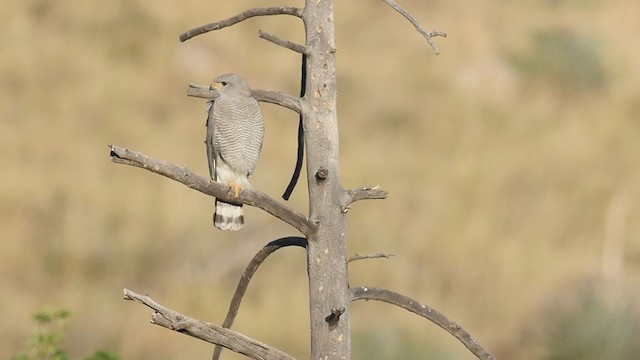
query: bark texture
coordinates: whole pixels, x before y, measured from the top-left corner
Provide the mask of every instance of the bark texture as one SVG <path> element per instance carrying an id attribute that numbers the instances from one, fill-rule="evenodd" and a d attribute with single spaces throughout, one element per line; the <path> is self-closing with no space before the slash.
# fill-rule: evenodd
<path id="1" fill-rule="evenodd" d="M 306 73 L 307 77 L 305 96 L 303 100 L 303 123 L 305 136 L 309 198 L 309 218 L 318 227 L 316 232 L 308 238 L 308 266 L 311 326 L 311 359 L 348 359 L 350 352 L 350 315 L 348 310 L 350 298 L 347 269 L 346 237 L 347 233 L 346 216 L 341 210 L 341 201 L 345 193 L 340 182 L 337 109 L 336 55 L 333 8 L 334 4 L 332 0 L 307 0 L 302 16 L 305 25 L 306 47 L 308 53 Z M 338 318 L 328 323 L 334 309 L 347 309 Z"/>

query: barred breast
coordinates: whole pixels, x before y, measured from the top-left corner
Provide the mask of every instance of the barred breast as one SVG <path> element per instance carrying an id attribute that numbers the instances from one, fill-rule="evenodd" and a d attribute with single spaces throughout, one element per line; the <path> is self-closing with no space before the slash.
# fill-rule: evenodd
<path id="1" fill-rule="evenodd" d="M 213 144 L 219 157 L 233 170 L 244 175 L 250 175 L 255 167 L 261 151 L 264 134 L 264 120 L 257 101 L 253 98 L 237 96 L 221 96 L 213 103 L 214 136 Z"/>

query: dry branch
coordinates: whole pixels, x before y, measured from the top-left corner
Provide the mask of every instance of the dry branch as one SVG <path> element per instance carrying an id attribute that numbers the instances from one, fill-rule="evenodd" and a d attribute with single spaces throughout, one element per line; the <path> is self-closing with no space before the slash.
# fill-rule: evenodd
<path id="1" fill-rule="evenodd" d="M 134 301 L 145 305 L 155 311 L 152 315 L 151 320 L 152 323 L 205 341 L 211 343 L 219 345 L 244 355 L 252 359 L 267 360 L 296 360 L 293 357 L 281 351 L 256 340 L 234 331 L 184 315 L 160 305 L 148 296 L 139 294 L 124 288 L 124 299 Z"/>
<path id="2" fill-rule="evenodd" d="M 302 105 L 300 99 L 296 97 L 276 91 L 257 89 L 252 89 L 252 95 L 257 101 L 270 103 L 284 107 L 294 111 L 300 114 L 302 111 Z M 194 84 L 189 84 L 187 95 L 191 97 L 196 97 L 214 101 L 219 95 L 215 89 L 210 89 L 209 86 Z"/>
<path id="3" fill-rule="evenodd" d="M 390 6 L 396 11 L 405 17 L 416 29 L 420 34 L 424 36 L 427 41 L 432 48 L 435 54 L 437 55 L 441 52 L 438 47 L 435 43 L 432 38 L 436 36 L 446 37 L 448 35 L 443 32 L 436 32 L 438 31 L 429 32 L 421 25 L 417 19 L 393 0 L 382 0 Z"/>
<path id="4" fill-rule="evenodd" d="M 219 21 L 208 24 L 186 31 L 179 36 L 180 41 L 183 42 L 197 36 L 208 32 L 217 30 L 234 25 L 247 19 L 257 16 L 284 15 L 289 15 L 298 17 L 302 17 L 302 9 L 288 6 L 278 6 L 280 7 L 257 8 L 247 10 L 232 17 Z"/>
<path id="5" fill-rule="evenodd" d="M 375 300 L 385 302 L 403 308 L 429 320 L 443 329 L 455 337 L 461 342 L 477 357 L 482 360 L 495 360 L 495 358 L 489 353 L 463 328 L 458 324 L 448 319 L 445 315 L 434 309 L 413 299 L 398 293 L 388 290 L 380 288 L 359 287 L 351 289 L 351 301 L 360 300 Z"/>
<path id="6" fill-rule="evenodd" d="M 258 33 L 260 38 L 268 41 L 274 44 L 285 48 L 301 54 L 307 54 L 306 48 L 302 45 L 295 43 L 291 41 L 280 38 L 275 35 L 259 30 Z"/>
<path id="7" fill-rule="evenodd" d="M 264 246 L 253 258 L 242 275 L 233 297 L 226 317 L 222 326 L 224 328 L 229 328 L 232 326 L 239 309 L 243 297 L 250 281 L 260 265 L 265 261 L 267 257 L 277 250 L 283 247 L 292 246 L 306 247 L 307 243 L 306 239 L 299 237 L 285 237 L 273 241 Z M 222 345 L 216 345 L 212 358 L 212 360 L 219 360 L 222 350 Z"/>
<path id="8" fill-rule="evenodd" d="M 349 204 L 357 201 L 369 199 L 386 199 L 388 196 L 388 192 L 381 189 L 378 185 L 371 187 L 363 187 L 355 189 L 349 190 L 347 192 L 348 200 Z"/>
<path id="9" fill-rule="evenodd" d="M 342 204 L 341 211 L 344 213 L 348 212 L 351 204 L 357 201 L 371 199 L 386 199 L 388 196 L 388 192 L 382 189 L 378 186 L 371 187 L 363 187 L 356 189 L 349 190 L 345 191 L 345 197 Z"/>
<path id="10" fill-rule="evenodd" d="M 154 159 L 144 154 L 109 144 L 111 158 L 114 163 L 123 164 L 142 168 L 167 177 L 203 193 L 228 202 L 245 204 L 259 208 L 289 224 L 307 236 L 312 234 L 316 231 L 316 227 L 308 218 L 294 210 L 278 202 L 264 193 L 251 189 L 240 190 L 237 198 L 232 188 L 196 174 L 186 167 L 180 167 L 166 161 Z"/>
<path id="11" fill-rule="evenodd" d="M 366 259 L 387 258 L 387 259 L 393 256 L 395 256 L 394 254 L 384 253 L 374 253 L 372 254 L 361 254 L 363 255 L 356 254 L 348 258 L 347 263 L 350 263 L 354 261 Z"/>

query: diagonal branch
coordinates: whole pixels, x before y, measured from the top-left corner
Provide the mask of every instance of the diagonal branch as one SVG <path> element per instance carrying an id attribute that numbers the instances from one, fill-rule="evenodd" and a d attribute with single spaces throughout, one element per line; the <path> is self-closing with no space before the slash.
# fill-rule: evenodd
<path id="1" fill-rule="evenodd" d="M 302 112 L 302 106 L 300 98 L 296 97 L 276 91 L 257 89 L 252 89 L 252 95 L 257 101 L 270 103 L 284 107 L 296 112 L 299 114 Z M 190 84 L 187 92 L 187 96 L 201 98 L 209 100 L 214 100 L 219 96 L 216 90 L 211 89 L 207 86 L 195 84 Z"/>
<path id="2" fill-rule="evenodd" d="M 254 257 L 249 264 L 242 275 L 235 292 L 226 317 L 222 326 L 224 328 L 229 328 L 232 326 L 239 309 L 243 297 L 250 281 L 260 265 L 265 261 L 267 257 L 277 250 L 283 247 L 292 246 L 306 247 L 307 243 L 306 239 L 299 237 L 285 237 L 273 241 L 264 246 Z M 222 345 L 216 345 L 212 358 L 212 360 L 219 360 L 222 350 Z"/>
<path id="3" fill-rule="evenodd" d="M 259 208 L 289 224 L 307 236 L 313 234 L 317 227 L 308 218 L 294 210 L 278 202 L 264 193 L 251 189 L 241 190 L 236 198 L 232 188 L 196 174 L 186 167 L 180 167 L 169 162 L 152 158 L 142 153 L 109 144 L 111 160 L 115 163 L 139 167 L 164 176 L 181 183 L 193 189 L 228 202 L 245 204 Z"/>
<path id="4" fill-rule="evenodd" d="M 216 22 L 208 24 L 186 31 L 179 36 L 180 41 L 183 42 L 199 35 L 231 26 L 250 18 L 257 16 L 284 15 L 289 15 L 301 18 L 302 16 L 302 9 L 289 6 L 278 6 L 280 7 L 257 8 L 247 10 L 232 17 Z"/>
<path id="5" fill-rule="evenodd" d="M 159 304 L 149 297 L 145 295 L 141 295 L 124 288 L 124 299 L 134 301 L 145 305 L 155 311 L 152 315 L 151 320 L 152 323 L 214 344 L 220 345 L 253 359 L 268 360 L 296 360 L 293 357 L 281 351 L 237 332 L 178 313 Z"/>
<path id="6" fill-rule="evenodd" d="M 301 54 L 307 54 L 307 50 L 306 50 L 305 46 L 295 43 L 291 41 L 280 38 L 277 36 L 270 33 L 259 30 L 258 33 L 260 38 L 268 41 L 274 44 L 285 48 Z"/>
<path id="7" fill-rule="evenodd" d="M 415 300 L 401 294 L 386 289 L 378 288 L 359 287 L 351 289 L 351 301 L 360 300 L 375 300 L 385 302 L 403 308 L 429 320 L 443 329 L 455 337 L 467 347 L 478 359 L 485 360 L 495 360 L 495 358 L 489 353 L 463 328 L 458 324 L 448 319 L 445 315 L 434 309 Z"/>
<path id="8" fill-rule="evenodd" d="M 441 52 L 438 47 L 435 43 L 432 38 L 436 36 L 446 37 L 448 35 L 443 32 L 439 32 L 435 31 L 431 32 L 426 31 L 416 18 L 398 4 L 397 4 L 395 0 L 382 0 L 390 6 L 396 11 L 405 17 L 416 29 L 420 34 L 424 36 L 427 41 L 432 48 L 435 54 L 437 55 Z"/>

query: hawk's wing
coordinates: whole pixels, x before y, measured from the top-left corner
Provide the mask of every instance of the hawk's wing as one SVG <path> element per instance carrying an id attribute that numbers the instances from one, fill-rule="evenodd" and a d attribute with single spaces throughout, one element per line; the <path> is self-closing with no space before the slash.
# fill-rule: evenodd
<path id="1" fill-rule="evenodd" d="M 214 106 L 214 101 L 210 101 L 208 104 L 208 115 L 206 123 L 207 132 L 205 142 L 206 146 L 208 163 L 211 180 L 216 180 L 216 151 L 214 145 L 214 120 L 213 116 Z"/>

